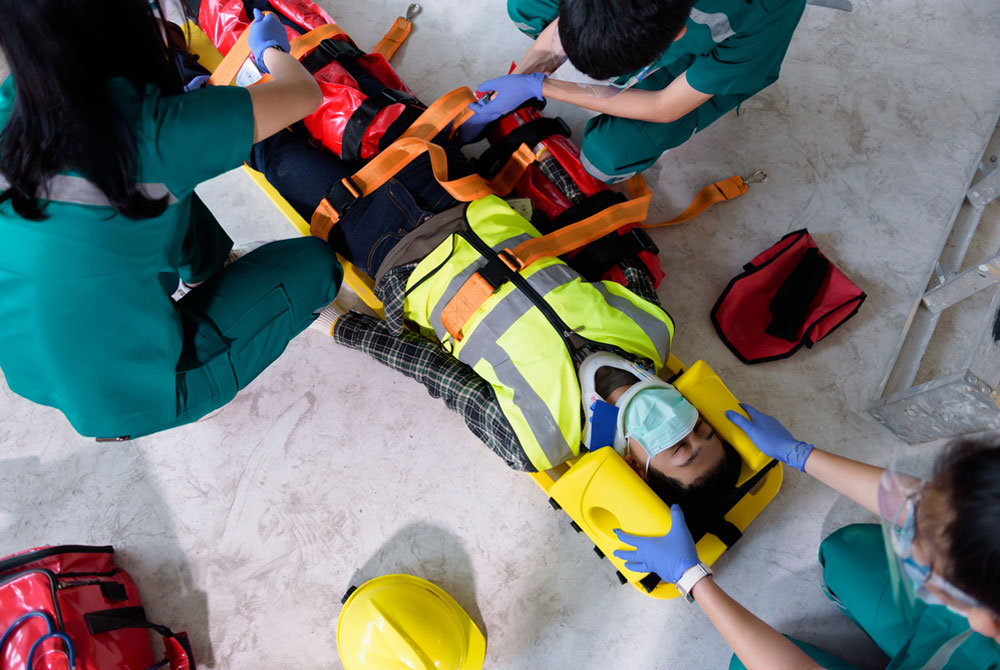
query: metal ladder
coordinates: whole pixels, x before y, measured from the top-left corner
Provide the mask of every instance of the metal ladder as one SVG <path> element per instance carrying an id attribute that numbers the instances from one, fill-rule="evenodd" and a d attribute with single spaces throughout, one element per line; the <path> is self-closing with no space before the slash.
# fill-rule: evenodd
<path id="1" fill-rule="evenodd" d="M 1000 250 L 963 271 L 959 271 L 988 205 L 1000 195 L 1000 124 L 988 143 L 928 280 L 926 291 L 918 298 L 909 315 L 892 365 L 879 390 L 879 397 L 868 410 L 875 418 L 903 440 L 915 444 L 987 430 L 1000 428 L 1000 276 Z M 976 332 L 971 349 L 963 358 L 958 370 L 918 385 L 913 385 L 942 312 L 981 291 L 995 287 L 994 297 Z"/>

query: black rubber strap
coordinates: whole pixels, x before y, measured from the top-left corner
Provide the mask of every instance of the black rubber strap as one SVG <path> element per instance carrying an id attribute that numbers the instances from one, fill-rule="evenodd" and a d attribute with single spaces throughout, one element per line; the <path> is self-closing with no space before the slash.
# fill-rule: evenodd
<path id="1" fill-rule="evenodd" d="M 385 88 L 378 95 L 367 98 L 352 114 L 345 126 L 342 137 L 341 159 L 350 162 L 355 162 L 361 160 L 361 148 L 365 133 L 379 112 L 391 105 L 399 103 L 410 104 L 419 104 L 413 97 L 401 91 Z"/>
<path id="2" fill-rule="evenodd" d="M 625 258 L 635 257 L 640 251 L 649 251 L 657 255 L 660 251 L 644 230 L 640 228 L 634 228 L 624 235 L 620 235 L 616 232 L 599 239 L 581 249 L 572 259 L 569 263 L 580 275 L 591 282 L 599 280 L 602 274 Z"/>
<path id="3" fill-rule="evenodd" d="M 561 228 L 588 218 L 614 205 L 625 201 L 626 197 L 621 193 L 610 190 L 604 190 L 591 195 L 584 200 L 568 208 L 553 220 L 551 226 L 554 231 Z"/>
<path id="4" fill-rule="evenodd" d="M 477 172 L 486 179 L 491 179 L 497 175 L 522 143 L 532 147 L 547 138 L 556 135 L 570 136 L 570 130 L 564 121 L 560 118 L 541 117 L 532 120 L 518 127 L 484 152 L 478 160 L 477 165 Z"/>
<path id="5" fill-rule="evenodd" d="M 355 61 L 366 54 L 360 49 L 348 40 L 332 37 L 323 40 L 308 56 L 301 60 L 302 65 L 312 74 L 314 74 L 332 62 L 337 60 L 353 77 L 358 70 Z"/>

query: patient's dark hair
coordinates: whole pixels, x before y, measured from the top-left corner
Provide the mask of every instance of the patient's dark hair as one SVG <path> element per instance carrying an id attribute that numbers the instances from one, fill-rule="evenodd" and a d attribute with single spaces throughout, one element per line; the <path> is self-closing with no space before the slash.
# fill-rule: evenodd
<path id="1" fill-rule="evenodd" d="M 740 455 L 729 443 L 723 440 L 724 457 L 717 467 L 703 475 L 689 486 L 685 486 L 678 480 L 668 477 L 658 470 L 651 468 L 647 475 L 646 484 L 667 504 L 679 504 L 683 510 L 689 528 L 701 527 L 701 522 L 723 516 L 727 510 L 723 509 L 737 483 L 742 463 Z"/>
<path id="2" fill-rule="evenodd" d="M 122 78 L 130 82 L 141 96 L 146 85 L 154 85 L 164 96 L 183 92 L 181 77 L 161 33 L 161 26 L 147 0 L 0 0 L 0 47 L 6 55 L 17 92 L 10 117 L 0 133 L 0 172 L 11 185 L 0 193 L 0 202 L 11 200 L 15 213 L 29 220 L 45 219 L 43 202 L 38 197 L 51 177 L 66 170 L 77 171 L 99 187 L 119 214 L 135 219 L 150 218 L 164 213 L 168 198 L 150 199 L 137 184 L 138 169 L 135 140 L 127 120 L 114 101 L 109 79 Z M 159 1 L 154 2 L 163 17 Z"/>
<path id="3" fill-rule="evenodd" d="M 596 79 L 607 79 L 628 74 L 654 62 L 669 46 L 682 30 L 694 4 L 694 0 L 560 0 L 558 29 L 560 41 L 571 63 L 580 71 Z"/>
<path id="4" fill-rule="evenodd" d="M 935 463 L 935 473 L 925 491 L 923 501 L 918 512 L 918 532 L 936 545 L 947 558 L 942 576 L 1000 616 L 1000 588 L 996 579 L 1000 571 L 1000 534 L 997 530 L 997 521 L 1000 517 L 1000 436 L 994 434 L 988 437 L 960 439 L 950 443 Z"/>

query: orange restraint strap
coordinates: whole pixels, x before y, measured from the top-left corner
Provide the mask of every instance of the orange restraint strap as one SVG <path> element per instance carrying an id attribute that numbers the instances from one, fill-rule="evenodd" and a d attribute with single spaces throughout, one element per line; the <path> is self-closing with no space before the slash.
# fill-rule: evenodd
<path id="1" fill-rule="evenodd" d="M 488 181 L 475 173 L 454 179 L 449 179 L 446 153 L 442 147 L 429 141 L 455 120 L 456 125 L 472 114 L 467 105 L 476 99 L 468 88 L 463 87 L 445 95 L 434 103 L 393 143 L 352 176 L 338 183 L 353 199 L 362 198 L 371 194 L 416 158 L 425 153 L 429 155 L 434 177 L 447 192 L 457 200 L 467 202 L 493 194 L 505 195 L 509 193 L 535 158 L 530 148 L 522 144 L 497 176 Z M 310 227 L 312 235 L 327 239 L 330 231 L 339 219 L 339 214 L 325 197 L 313 214 Z"/>
<path id="2" fill-rule="evenodd" d="M 412 30 L 412 22 L 406 18 L 402 17 L 397 17 L 388 31 L 374 49 L 374 52 L 382 55 L 387 61 L 391 59 L 396 52 L 408 38 Z"/>
<path id="3" fill-rule="evenodd" d="M 249 29 L 245 29 L 237 41 L 220 63 L 209 79 L 209 84 L 217 86 L 226 86 L 232 83 L 245 61 L 251 54 L 249 44 Z M 346 33 L 337 24 L 325 24 L 297 38 L 291 42 L 291 55 L 297 59 L 301 59 L 325 39 Z"/>
<path id="4" fill-rule="evenodd" d="M 515 271 L 523 270 L 541 258 L 556 257 L 595 241 L 627 224 L 637 223 L 639 227 L 648 229 L 677 224 L 691 220 L 713 205 L 742 195 L 748 188 L 747 180 L 737 175 L 705 187 L 681 214 L 666 221 L 655 224 L 642 223 L 648 214 L 651 193 L 643 178 L 637 174 L 627 182 L 631 199 L 608 208 L 592 216 L 541 237 L 527 240 L 513 249 L 499 252 L 502 260 Z M 477 272 L 468 279 L 445 307 L 441 316 L 442 326 L 458 341 L 462 340 L 464 326 L 496 289 Z"/>

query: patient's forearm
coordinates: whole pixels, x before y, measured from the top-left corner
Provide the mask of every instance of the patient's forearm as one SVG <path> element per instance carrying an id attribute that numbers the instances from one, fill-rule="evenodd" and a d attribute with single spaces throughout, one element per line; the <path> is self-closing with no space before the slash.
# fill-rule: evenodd
<path id="1" fill-rule="evenodd" d="M 712 578 L 703 578 L 691 590 L 697 603 L 739 658 L 749 670 L 823 670 L 816 663 L 790 641 L 769 625 L 758 618 L 724 592 Z"/>
<path id="2" fill-rule="evenodd" d="M 867 509 L 874 514 L 879 514 L 878 500 L 879 482 L 884 469 L 815 448 L 805 462 L 805 472 L 809 474 Z"/>

